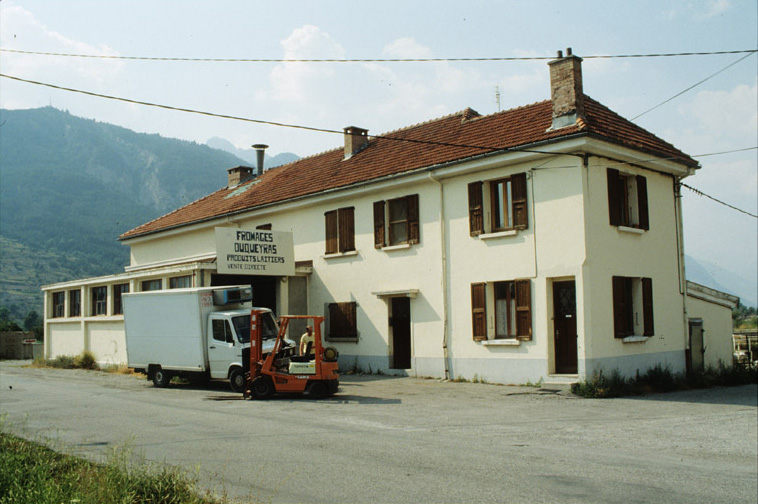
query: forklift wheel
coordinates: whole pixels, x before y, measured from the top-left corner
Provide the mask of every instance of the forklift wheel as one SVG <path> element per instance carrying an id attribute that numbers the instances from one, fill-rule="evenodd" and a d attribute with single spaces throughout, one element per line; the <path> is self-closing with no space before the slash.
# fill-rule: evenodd
<path id="1" fill-rule="evenodd" d="M 274 386 L 270 378 L 263 376 L 259 376 L 252 381 L 251 388 L 251 394 L 253 398 L 258 399 L 267 399 L 271 397 L 274 392 Z"/>
<path id="2" fill-rule="evenodd" d="M 322 381 L 314 381 L 309 384 L 307 388 L 307 392 L 308 396 L 316 399 L 320 399 L 326 397 L 329 391 L 326 383 Z"/>

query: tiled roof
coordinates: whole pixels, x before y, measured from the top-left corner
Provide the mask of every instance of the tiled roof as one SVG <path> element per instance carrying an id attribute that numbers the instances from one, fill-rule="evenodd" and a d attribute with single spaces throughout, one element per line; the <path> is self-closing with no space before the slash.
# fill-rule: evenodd
<path id="1" fill-rule="evenodd" d="M 125 233 L 119 238 L 128 239 L 248 210 L 267 205 L 418 169 L 464 159 L 507 148 L 521 148 L 534 144 L 582 134 L 588 134 L 660 157 L 668 158 L 688 166 L 697 166 L 697 162 L 668 143 L 621 117 L 591 98 L 585 97 L 585 116 L 577 125 L 551 130 L 552 118 L 551 101 L 545 101 L 485 116 L 481 116 L 471 109 L 371 138 L 367 147 L 345 161 L 343 148 L 332 150 L 266 171 L 262 176 L 231 189 L 225 188 Z"/>

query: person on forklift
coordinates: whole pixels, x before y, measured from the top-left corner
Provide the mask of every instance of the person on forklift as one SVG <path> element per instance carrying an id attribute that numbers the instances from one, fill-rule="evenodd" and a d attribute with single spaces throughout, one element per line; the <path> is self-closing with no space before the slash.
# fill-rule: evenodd
<path id="1" fill-rule="evenodd" d="M 304 357 L 307 352 L 309 354 L 308 357 L 315 355 L 315 345 L 312 326 L 306 326 L 306 332 L 301 336 L 299 348 L 299 355 Z"/>

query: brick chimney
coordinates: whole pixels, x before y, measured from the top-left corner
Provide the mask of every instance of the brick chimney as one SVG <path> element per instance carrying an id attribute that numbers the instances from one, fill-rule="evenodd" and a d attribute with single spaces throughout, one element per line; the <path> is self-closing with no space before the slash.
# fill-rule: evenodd
<path id="1" fill-rule="evenodd" d="M 244 181 L 254 176 L 254 169 L 250 167 L 242 166 L 236 166 L 238 167 L 231 168 L 227 170 L 228 174 L 228 183 L 227 188 L 232 188 L 237 186 Z"/>
<path id="2" fill-rule="evenodd" d="M 344 159 L 348 159 L 363 149 L 368 145 L 368 130 L 352 126 L 344 128 Z"/>
<path id="3" fill-rule="evenodd" d="M 565 58 L 561 50 L 557 52 L 557 59 L 549 61 L 552 109 L 552 123 L 551 130 L 574 125 L 578 118 L 585 116 L 584 100 L 581 65 L 582 59 L 572 54 L 572 50 L 568 47 Z"/>

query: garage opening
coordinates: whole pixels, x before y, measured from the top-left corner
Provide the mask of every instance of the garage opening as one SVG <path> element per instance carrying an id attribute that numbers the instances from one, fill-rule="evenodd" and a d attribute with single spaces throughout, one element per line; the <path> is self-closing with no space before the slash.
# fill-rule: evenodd
<path id="1" fill-rule="evenodd" d="M 253 306 L 269 308 L 277 315 L 277 285 L 279 282 L 279 277 L 275 276 L 227 275 L 229 274 L 211 274 L 211 286 L 240 285 L 251 285 L 253 293 Z"/>

